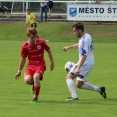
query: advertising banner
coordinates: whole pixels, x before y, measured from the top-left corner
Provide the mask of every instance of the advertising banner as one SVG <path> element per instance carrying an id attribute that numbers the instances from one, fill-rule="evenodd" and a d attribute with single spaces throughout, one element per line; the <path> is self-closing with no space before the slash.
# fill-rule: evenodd
<path id="1" fill-rule="evenodd" d="M 110 4 L 70 4 L 72 5 L 68 4 L 67 7 L 67 20 L 72 21 L 117 21 L 117 5 L 112 4 L 108 5 Z"/>

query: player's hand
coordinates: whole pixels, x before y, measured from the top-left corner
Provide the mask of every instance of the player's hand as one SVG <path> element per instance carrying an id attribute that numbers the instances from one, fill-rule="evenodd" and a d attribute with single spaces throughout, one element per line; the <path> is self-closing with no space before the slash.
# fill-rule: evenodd
<path id="1" fill-rule="evenodd" d="M 65 47 L 64 46 L 63 51 L 67 51 L 69 48 L 70 47 Z"/>
<path id="2" fill-rule="evenodd" d="M 76 76 L 78 76 L 80 71 L 79 67 L 78 69 L 77 67 L 76 70 L 74 74 Z"/>
<path id="3" fill-rule="evenodd" d="M 52 71 L 54 68 L 54 63 L 52 63 L 50 67 L 50 71 Z"/>
<path id="4" fill-rule="evenodd" d="M 14 76 L 17 81 L 20 77 L 21 75 L 21 72 L 19 72 Z"/>

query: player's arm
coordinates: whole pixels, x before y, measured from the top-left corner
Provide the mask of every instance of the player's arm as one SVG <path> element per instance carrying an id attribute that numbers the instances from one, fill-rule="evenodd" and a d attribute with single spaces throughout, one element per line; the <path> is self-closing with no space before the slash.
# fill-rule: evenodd
<path id="1" fill-rule="evenodd" d="M 80 59 L 77 67 L 75 73 L 75 74 L 77 77 L 80 71 L 81 66 L 83 65 L 87 57 L 87 55 L 82 55 L 81 59 Z"/>
<path id="2" fill-rule="evenodd" d="M 47 50 L 49 58 L 51 63 L 50 70 L 52 71 L 54 68 L 54 62 L 52 53 L 50 49 L 48 50 Z"/>
<path id="3" fill-rule="evenodd" d="M 78 44 L 74 44 L 74 45 L 64 47 L 63 50 L 64 51 L 66 51 L 70 49 L 78 48 Z"/>
<path id="4" fill-rule="evenodd" d="M 26 27 L 29 23 L 29 22 L 28 20 L 24 26 L 25 29 Z"/>
<path id="5" fill-rule="evenodd" d="M 26 58 L 21 58 L 19 65 L 19 67 L 18 71 L 15 76 L 16 81 L 18 78 L 19 80 L 20 75 L 21 77 L 21 72 L 25 64 L 26 60 Z"/>
<path id="6" fill-rule="evenodd" d="M 83 45 L 81 53 L 82 55 L 78 63 L 78 65 L 75 72 L 75 74 L 77 77 L 80 71 L 80 69 L 84 63 L 86 59 L 88 54 L 88 51 L 89 43 L 87 38 L 84 43 L 84 47 Z"/>

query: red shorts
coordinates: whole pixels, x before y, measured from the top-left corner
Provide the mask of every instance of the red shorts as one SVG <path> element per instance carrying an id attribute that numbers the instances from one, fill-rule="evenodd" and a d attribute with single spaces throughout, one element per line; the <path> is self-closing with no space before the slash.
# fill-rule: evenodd
<path id="1" fill-rule="evenodd" d="M 30 75 L 33 79 L 33 75 L 36 73 L 40 74 L 41 78 L 40 76 L 40 80 L 43 80 L 43 76 L 45 69 L 43 66 L 37 66 L 39 67 L 30 68 L 32 67 L 27 67 L 26 71 L 25 71 L 24 75 Z"/>

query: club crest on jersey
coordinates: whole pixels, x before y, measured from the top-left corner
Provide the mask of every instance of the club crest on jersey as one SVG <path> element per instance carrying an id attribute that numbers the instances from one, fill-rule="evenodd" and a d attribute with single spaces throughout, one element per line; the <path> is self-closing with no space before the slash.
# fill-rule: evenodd
<path id="1" fill-rule="evenodd" d="M 40 50 L 41 49 L 41 45 L 37 45 L 37 49 Z"/>

